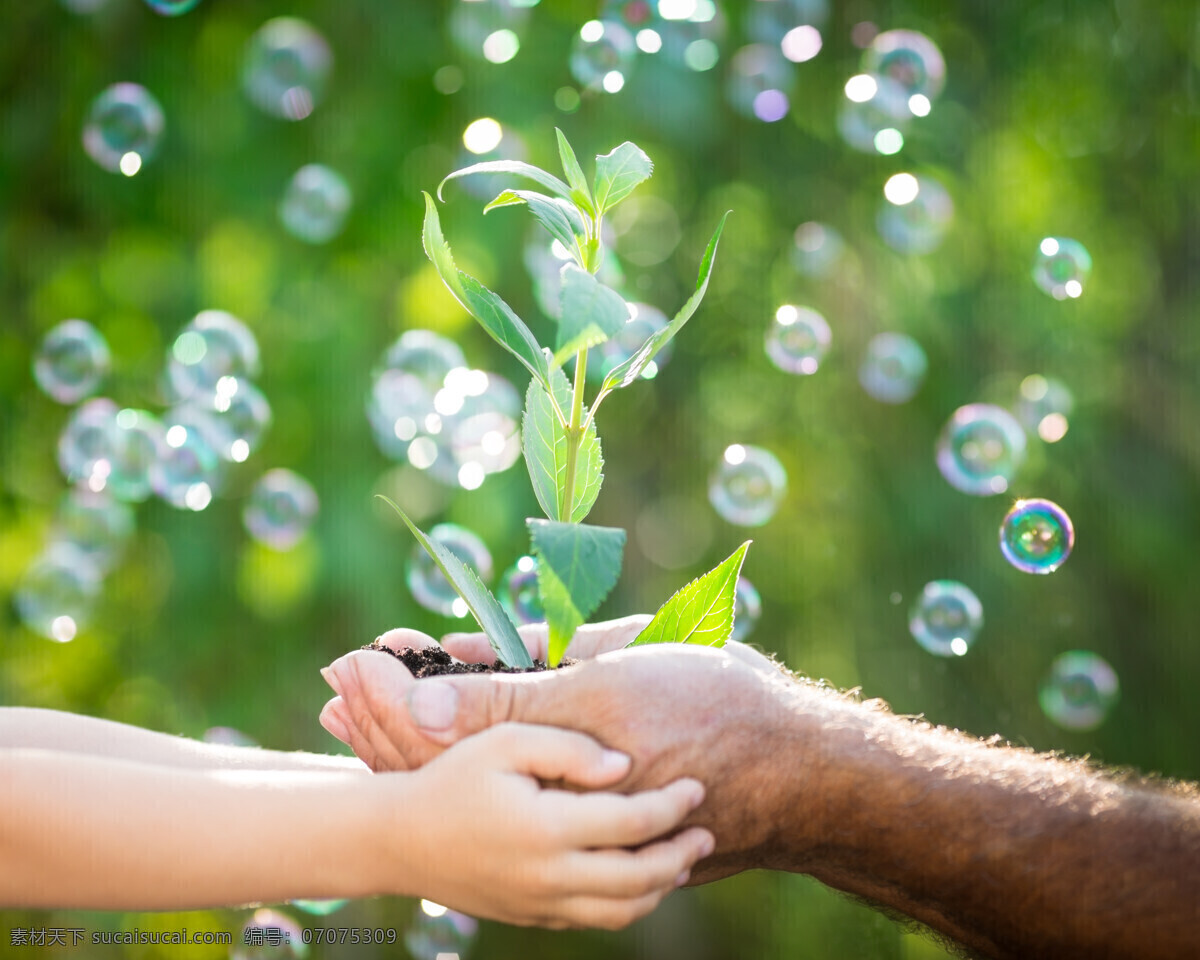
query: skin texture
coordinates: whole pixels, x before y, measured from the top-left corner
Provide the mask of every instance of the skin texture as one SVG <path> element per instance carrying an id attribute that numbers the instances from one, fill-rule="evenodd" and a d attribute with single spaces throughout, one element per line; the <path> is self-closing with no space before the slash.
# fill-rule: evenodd
<path id="1" fill-rule="evenodd" d="M 1180 957 L 1190 955 L 1200 915 L 1200 800 L 1194 787 L 1117 780 L 1079 761 L 1043 756 L 891 715 L 879 701 L 863 703 L 788 674 L 772 661 L 739 643 L 720 649 L 669 646 L 621 650 L 647 620 L 630 618 L 581 630 L 568 654 L 586 661 L 555 674 L 444 677 L 415 681 L 395 658 L 376 652 L 355 652 L 335 662 L 325 674 L 339 695 L 324 708 L 322 722 L 374 769 L 411 769 L 429 761 L 457 738 L 494 723 L 516 720 L 574 727 L 634 758 L 622 788 L 640 789 L 687 773 L 708 785 L 708 800 L 687 820 L 713 830 L 717 851 L 693 869 L 693 882 L 703 882 L 756 866 L 808 873 L 831 885 L 917 919 L 980 955 L 1002 958 Z M 493 654 L 479 635 L 456 635 L 443 642 L 461 660 L 491 660 Z M 423 646 L 432 639 L 403 629 L 380 638 L 390 646 Z M 544 630 L 522 629 L 534 656 L 544 650 Z"/>
<path id="2" fill-rule="evenodd" d="M 653 909 L 666 894 L 687 880 L 690 866 L 712 849 L 712 835 L 702 828 L 686 829 L 663 841 L 703 799 L 703 786 L 688 778 L 631 796 L 602 791 L 628 774 L 630 759 L 577 732 L 504 722 L 467 738 L 418 770 L 373 776 L 356 760 L 205 744 L 57 711 L 0 709 L 0 906 L 109 909 L 181 909 L 305 898 L 337 898 L 392 894 L 427 897 L 470 914 L 521 925 L 622 927 Z M 545 783 L 564 783 L 577 791 L 548 788 Z"/>

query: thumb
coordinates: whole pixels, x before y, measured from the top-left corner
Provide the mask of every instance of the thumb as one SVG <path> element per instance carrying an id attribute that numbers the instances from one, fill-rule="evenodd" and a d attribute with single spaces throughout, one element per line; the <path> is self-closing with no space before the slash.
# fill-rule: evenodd
<path id="1" fill-rule="evenodd" d="M 624 777 L 630 769 L 631 759 L 627 754 L 605 748 L 591 737 L 584 734 L 554 727 L 505 722 L 480 735 L 480 740 L 486 742 L 491 762 L 499 768 L 534 777 L 545 782 L 564 782 L 587 788 L 597 788 L 611 785 Z"/>

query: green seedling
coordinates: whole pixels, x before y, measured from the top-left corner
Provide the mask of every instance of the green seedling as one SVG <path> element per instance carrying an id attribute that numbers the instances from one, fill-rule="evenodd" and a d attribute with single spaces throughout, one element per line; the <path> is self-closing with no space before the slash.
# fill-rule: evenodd
<path id="1" fill-rule="evenodd" d="M 652 174 L 652 161 L 630 141 L 596 158 L 595 176 L 590 186 L 565 135 L 556 131 L 565 181 L 538 167 L 518 161 L 484 161 L 453 172 L 438 187 L 439 200 L 447 182 L 470 175 L 506 173 L 532 181 L 548 192 L 505 188 L 483 211 L 521 205 L 571 254 L 561 271 L 561 308 L 554 348 L 544 347 L 503 299 L 457 267 L 443 234 L 435 200 L 426 192 L 422 247 L 451 293 L 498 343 L 516 357 L 531 373 L 522 422 L 523 452 L 533 490 L 547 517 L 526 520 L 537 567 L 538 590 L 549 628 L 549 665 L 559 664 L 574 633 L 597 608 L 619 579 L 626 531 L 584 523 L 601 489 L 603 462 L 595 415 L 608 394 L 638 381 L 646 367 L 695 312 L 706 292 L 726 214 L 717 226 L 701 262 L 695 290 L 666 327 L 649 337 L 630 357 L 607 372 L 589 405 L 584 401 L 588 352 L 617 333 L 631 316 L 624 298 L 595 278 L 605 255 L 601 238 L 602 218 Z M 735 585 L 749 541 L 717 567 L 671 596 L 633 643 L 684 642 L 721 647 L 732 633 Z M 389 500 L 476 617 L 500 660 L 511 667 L 528 667 L 532 662 L 506 612 L 469 567 L 441 545 L 429 539 Z M 562 365 L 574 357 L 573 383 Z"/>

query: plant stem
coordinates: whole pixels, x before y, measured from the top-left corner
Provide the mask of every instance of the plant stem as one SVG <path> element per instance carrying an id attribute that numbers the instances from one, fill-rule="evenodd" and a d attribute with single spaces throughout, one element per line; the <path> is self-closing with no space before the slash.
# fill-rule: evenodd
<path id="1" fill-rule="evenodd" d="M 563 522 L 571 522 L 571 518 L 578 454 L 584 431 L 582 424 L 582 415 L 588 351 L 585 346 L 578 351 L 576 359 L 575 380 L 571 407 L 570 422 L 566 431 L 567 452 L 566 469 L 559 520 Z"/>

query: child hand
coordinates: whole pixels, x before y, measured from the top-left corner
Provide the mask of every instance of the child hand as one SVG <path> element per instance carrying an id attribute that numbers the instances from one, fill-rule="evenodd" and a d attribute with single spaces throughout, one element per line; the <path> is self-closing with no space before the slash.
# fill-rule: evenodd
<path id="1" fill-rule="evenodd" d="M 558 929 L 570 927 L 622 928 L 655 908 L 663 897 L 687 880 L 691 866 L 714 849 L 712 835 L 702 828 L 687 829 L 668 841 L 649 842 L 676 828 L 704 798 L 700 782 L 682 778 L 663 788 L 626 796 L 613 793 L 577 793 L 542 785 L 539 781 L 559 781 L 593 790 L 618 783 L 629 771 L 629 757 L 603 748 L 589 736 L 550 727 L 505 722 L 463 740 L 416 772 L 371 778 L 383 788 L 392 780 L 386 836 L 374 840 L 385 847 L 387 865 L 406 865 L 403 892 L 425 897 L 469 914 L 519 925 L 537 925 Z M 410 781 L 412 801 L 398 805 L 393 791 L 396 776 Z"/>

